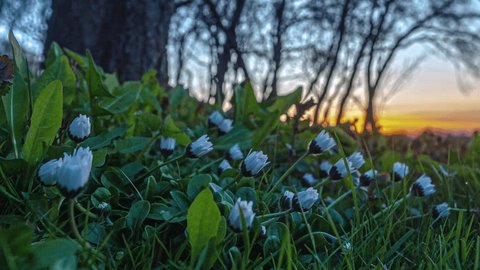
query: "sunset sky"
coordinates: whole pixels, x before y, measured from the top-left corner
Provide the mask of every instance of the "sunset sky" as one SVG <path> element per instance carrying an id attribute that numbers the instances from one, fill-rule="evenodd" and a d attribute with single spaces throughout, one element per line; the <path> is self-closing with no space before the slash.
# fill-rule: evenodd
<path id="1" fill-rule="evenodd" d="M 383 131 L 387 133 L 405 133 L 413 135 L 417 134 L 427 128 L 442 132 L 465 133 L 470 133 L 474 130 L 480 130 L 480 87 L 473 88 L 467 93 L 463 93 L 459 88 L 456 79 L 455 72 L 450 63 L 431 57 L 424 63 L 419 68 L 411 79 L 402 89 L 379 113 L 380 123 L 383 127 Z"/>

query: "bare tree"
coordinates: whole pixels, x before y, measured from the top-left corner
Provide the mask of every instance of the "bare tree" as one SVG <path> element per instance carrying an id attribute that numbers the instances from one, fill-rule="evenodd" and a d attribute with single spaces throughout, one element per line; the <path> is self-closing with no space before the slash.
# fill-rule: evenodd
<path id="1" fill-rule="evenodd" d="M 480 18 L 480 14 L 471 10 L 469 1 L 442 0 L 444 1 L 431 0 L 425 8 L 416 7 L 412 1 L 393 2 L 389 1 L 380 2 L 380 8 L 385 10 L 385 15 L 379 19 L 376 25 L 375 34 L 370 43 L 368 50 L 365 72 L 366 82 L 367 104 L 365 114 L 364 130 L 377 131 L 375 107 L 376 97 L 387 79 L 385 76 L 399 52 L 412 46 L 422 44 L 443 54 L 460 66 L 468 69 L 478 75 L 479 66 L 478 59 L 475 55 L 474 51 L 478 50 L 480 36 L 474 26 Z"/>

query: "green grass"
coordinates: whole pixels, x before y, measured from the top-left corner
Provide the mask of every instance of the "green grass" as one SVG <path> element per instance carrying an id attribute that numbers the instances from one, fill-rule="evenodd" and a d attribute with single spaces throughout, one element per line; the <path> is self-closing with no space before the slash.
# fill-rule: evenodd
<path id="1" fill-rule="evenodd" d="M 480 259 L 479 217 L 480 165 L 480 136 L 474 136 L 466 150 L 445 145 L 449 151 L 444 161 L 433 160 L 430 155 L 416 153 L 411 142 L 398 141 L 384 136 L 350 135 L 341 128 L 312 126 L 306 121 L 300 121 L 298 130 L 292 127 L 292 118 L 282 123 L 278 117 L 301 98 L 300 91 L 277 99 L 273 104 L 256 102 L 250 85 L 236 88 L 232 109 L 224 115 L 235 120 L 233 130 L 222 136 L 207 126 L 207 116 L 218 107 L 200 103 L 181 88 L 166 90 L 159 86 L 154 71 L 147 72 L 140 81 L 119 83 L 113 74 L 103 73 L 89 57 L 60 49 L 57 45 L 52 57 L 63 61 L 50 61 L 46 68 L 48 72 L 32 82 L 32 88 L 38 88 L 56 80 L 56 86 L 68 75 L 69 87 L 63 83 L 62 124 L 60 128 L 52 127 L 47 120 L 35 122 L 44 135 L 29 139 L 39 143 L 35 148 L 35 155 L 41 157 L 40 161 L 25 161 L 29 148 L 22 147 L 29 127 L 20 135 L 12 136 L 11 125 L 24 125 L 24 119 L 43 119 L 39 113 L 51 113 L 42 100 L 35 100 L 44 110 L 22 111 L 23 119 L 6 120 L 4 98 L 0 113 L 0 269 L 88 268 L 127 269 L 459 269 L 479 269 Z M 320 198 L 311 209 L 298 211 L 281 209 L 280 200 L 285 190 L 299 192 L 308 188 L 301 180 L 304 173 L 311 173 L 318 177 L 319 164 L 324 160 L 334 162 L 360 150 L 368 160 L 360 171 L 376 168 L 380 173 L 366 191 L 354 186 L 351 173 L 339 182 L 321 178 L 315 186 Z M 93 164 L 88 183 L 72 204 L 58 188 L 42 186 L 34 174 L 43 163 L 71 152 L 78 146 L 89 147 L 93 153 Z M 244 177 L 239 170 L 241 161 L 232 162 L 232 169 L 219 173 L 217 167 L 228 149 L 238 142 L 245 155 L 250 149 L 265 151 L 271 163 L 256 177 Z M 252 202 L 256 217 L 250 229 L 235 231 L 228 223 L 229 215 L 238 197 Z M 67 137 L 68 123 L 79 113 L 87 114 L 92 122 L 92 135 L 79 145 Z M 317 156 L 291 153 L 306 153 L 309 142 L 324 128 L 337 142 L 339 153 L 324 153 Z M 198 160 L 183 157 L 186 145 L 204 134 L 209 134 L 215 149 Z M 431 196 L 422 198 L 408 196 L 410 186 L 423 172 L 431 177 L 438 191 Z M 392 183 L 390 179 L 393 163 L 397 161 L 407 163 L 412 172 L 402 182 Z M 162 157 L 158 148 L 158 137 L 174 137 L 178 144 L 170 158 Z M 444 201 L 450 205 L 451 216 L 435 220 L 431 208 Z M 455 176 L 445 176 L 440 169 L 442 164 Z M 80 63 L 78 69 L 73 70 L 66 59 Z M 422 148 L 432 151 L 428 141 L 423 143 Z M 52 76 L 59 69 L 63 69 L 63 75 Z M 109 207 L 101 210 L 102 203 Z M 243 226 L 247 220 L 242 216 Z"/>

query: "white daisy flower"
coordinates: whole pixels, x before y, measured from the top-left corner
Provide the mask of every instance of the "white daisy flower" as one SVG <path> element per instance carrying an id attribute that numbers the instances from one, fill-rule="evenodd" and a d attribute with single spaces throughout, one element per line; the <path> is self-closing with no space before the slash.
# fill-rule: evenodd
<path id="1" fill-rule="evenodd" d="M 91 127 L 90 118 L 82 114 L 81 114 L 75 118 L 70 124 L 68 129 L 69 137 L 76 142 L 80 142 L 84 140 L 89 136 L 91 131 Z"/>
<path id="2" fill-rule="evenodd" d="M 280 204 L 282 209 L 287 210 L 292 209 L 293 205 L 292 206 L 293 199 L 295 194 L 292 192 L 287 190 L 287 191 L 284 192 L 284 194 L 280 200 Z"/>
<path id="3" fill-rule="evenodd" d="M 377 171 L 373 169 L 371 169 L 361 175 L 360 178 L 360 186 L 364 187 L 368 187 L 370 184 L 374 179 L 377 174 Z"/>
<path id="4" fill-rule="evenodd" d="M 213 145 L 209 140 L 209 139 L 208 135 L 203 135 L 195 141 L 191 143 L 187 146 L 186 152 L 186 156 L 190 158 L 198 158 L 205 155 L 211 151 L 213 150 Z"/>
<path id="5" fill-rule="evenodd" d="M 327 178 L 329 176 L 329 172 L 332 166 L 332 165 L 328 160 L 327 162 L 326 160 L 321 162 L 319 170 L 319 174 L 320 178 Z"/>
<path id="6" fill-rule="evenodd" d="M 398 162 L 395 162 L 393 166 L 393 177 L 395 182 L 402 181 L 409 173 L 409 168 L 406 164 Z"/>
<path id="7" fill-rule="evenodd" d="M 243 158 L 243 154 L 239 146 L 239 144 L 235 144 L 227 151 L 226 155 L 226 159 L 233 161 L 238 160 L 244 159 Z"/>
<path id="8" fill-rule="evenodd" d="M 88 147 L 84 148 L 80 147 L 80 148 L 75 149 L 72 155 L 64 154 L 62 165 L 58 172 L 58 178 L 57 185 L 66 197 L 75 197 L 82 189 L 87 183 L 89 179 L 91 170 L 93 157 L 92 153 Z"/>
<path id="9" fill-rule="evenodd" d="M 359 152 L 355 152 L 346 159 L 353 164 L 351 165 L 356 169 L 358 169 L 362 167 L 365 163 L 365 161 L 362 154 Z"/>
<path id="10" fill-rule="evenodd" d="M 315 139 L 310 142 L 308 147 L 309 151 L 309 153 L 314 154 L 319 154 L 330 149 L 336 145 L 335 141 L 331 138 L 329 134 L 324 130 L 323 129 L 315 138 Z"/>
<path id="11" fill-rule="evenodd" d="M 311 173 L 307 173 L 303 175 L 302 180 L 304 181 L 306 185 L 311 186 L 315 185 L 318 181 Z"/>
<path id="12" fill-rule="evenodd" d="M 224 119 L 224 118 L 220 112 L 216 111 L 215 111 L 211 113 L 208 118 L 208 123 L 209 127 L 214 127 L 214 126 L 218 127 L 220 124 Z"/>
<path id="13" fill-rule="evenodd" d="M 329 177 L 333 180 L 340 180 L 348 176 L 348 171 L 352 174 L 356 171 L 351 162 L 347 159 L 346 162 L 348 164 L 345 164 L 345 161 L 341 158 L 332 166 L 329 172 Z M 346 165 L 348 165 L 348 170 Z"/>
<path id="14" fill-rule="evenodd" d="M 38 171 L 38 176 L 41 183 L 46 186 L 51 186 L 55 185 L 58 179 L 58 172 L 62 165 L 62 160 L 61 158 L 59 159 L 54 159 L 47 162 L 42 165 L 41 166 Z"/>
<path id="15" fill-rule="evenodd" d="M 218 126 L 218 130 L 220 135 L 222 135 L 226 134 L 232 130 L 233 128 L 232 123 L 234 122 L 230 119 L 224 119 Z"/>
<path id="16" fill-rule="evenodd" d="M 434 218 L 445 218 L 449 216 L 450 214 L 450 212 L 448 204 L 445 202 L 438 204 L 433 208 L 433 214 Z"/>
<path id="17" fill-rule="evenodd" d="M 309 210 L 314 204 L 318 199 L 319 197 L 318 191 L 312 187 L 311 187 L 304 191 L 298 192 L 294 198 L 294 202 L 295 202 L 294 206 L 298 209 L 302 208 L 305 211 Z"/>
<path id="18" fill-rule="evenodd" d="M 243 231 L 243 229 L 241 215 L 243 215 L 247 229 L 250 229 L 254 220 L 255 214 L 253 211 L 253 202 L 251 201 L 242 201 L 239 197 L 238 199 L 233 207 L 230 212 L 229 217 L 229 224 L 234 230 L 239 232 Z"/>
<path id="19" fill-rule="evenodd" d="M 254 151 L 250 153 L 249 153 L 242 163 L 241 168 L 242 174 L 247 177 L 254 176 L 260 172 L 265 166 L 269 164 L 268 160 L 268 156 L 266 155 L 261 151 Z"/>
<path id="20" fill-rule="evenodd" d="M 161 137 L 160 142 L 160 152 L 161 152 L 163 156 L 167 157 L 174 153 L 173 152 L 175 148 L 176 142 L 175 138 L 167 138 Z"/>
<path id="21" fill-rule="evenodd" d="M 412 185 L 410 189 L 410 194 L 414 196 L 417 196 L 422 197 L 431 195 L 435 193 L 436 192 L 435 185 L 432 184 L 432 181 L 430 177 L 424 174 L 424 175 L 420 176 Z"/>
<path id="22" fill-rule="evenodd" d="M 232 168 L 230 164 L 227 160 L 223 160 L 219 165 L 218 167 L 219 173 L 221 173 L 228 169 L 231 169 Z"/>

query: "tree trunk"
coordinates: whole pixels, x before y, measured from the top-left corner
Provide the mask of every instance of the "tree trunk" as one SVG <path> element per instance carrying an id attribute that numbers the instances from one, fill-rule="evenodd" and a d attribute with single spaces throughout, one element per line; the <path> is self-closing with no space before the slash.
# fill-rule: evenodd
<path id="1" fill-rule="evenodd" d="M 108 72 L 116 72 L 121 80 L 130 80 L 139 79 L 143 73 L 150 69 L 157 69 L 160 83 L 166 86 L 168 82 L 168 66 L 166 48 L 168 42 L 170 21 L 175 9 L 175 2 L 168 0 L 142 0 L 136 1 L 132 0 L 120 1 L 98 0 L 66 1 L 54 0 L 52 4 L 53 12 L 49 24 L 46 42 L 46 51 L 54 40 L 62 46 L 83 54 L 85 49 L 90 49 L 97 64 L 101 66 Z"/>
<path id="2" fill-rule="evenodd" d="M 369 131 L 374 134 L 378 133 L 378 130 L 376 124 L 376 120 L 374 108 L 374 97 L 375 97 L 374 93 L 370 92 L 369 91 L 368 101 L 368 105 L 366 110 L 364 126 L 363 132 Z"/>

